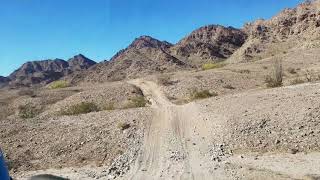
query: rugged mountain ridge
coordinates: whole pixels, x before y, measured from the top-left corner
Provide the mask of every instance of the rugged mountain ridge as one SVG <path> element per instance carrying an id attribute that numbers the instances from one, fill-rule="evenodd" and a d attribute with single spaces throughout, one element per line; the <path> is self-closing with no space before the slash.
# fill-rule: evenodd
<path id="1" fill-rule="evenodd" d="M 77 71 L 81 71 L 87 69 L 97 63 L 91 60 L 80 54 L 75 56 L 67 61 L 60 59 L 52 59 L 37 61 L 30 61 L 25 63 L 19 68 L 9 75 L 8 79 L 9 79 L 10 83 L 13 87 L 18 86 L 29 86 L 37 84 L 46 84 L 59 79 L 63 77 L 73 73 Z"/>
<path id="2" fill-rule="evenodd" d="M 172 53 L 181 58 L 190 61 L 195 60 L 194 64 L 197 65 L 201 64 L 204 61 L 220 61 L 224 60 L 232 55 L 234 51 L 241 47 L 245 42 L 247 35 L 240 30 L 232 27 L 224 27 L 220 25 L 207 25 L 209 26 L 204 26 L 194 31 L 189 35 L 184 38 L 171 48 Z"/>
<path id="3" fill-rule="evenodd" d="M 287 8 L 269 20 L 265 20 L 261 19 L 244 25 L 243 31 L 248 35 L 247 41 L 234 53 L 230 59 L 230 61 L 237 62 L 242 61 L 257 60 L 280 53 L 284 53 L 293 48 L 309 48 L 320 47 L 320 0 L 314 0 L 312 1 L 307 1 L 299 5 L 295 8 Z"/>
<path id="4" fill-rule="evenodd" d="M 108 81 L 121 80 L 125 78 L 132 78 L 149 74 L 153 73 L 168 72 L 177 70 L 191 68 L 187 64 L 180 60 L 170 54 L 170 49 L 173 45 L 165 41 L 161 41 L 156 39 L 149 36 L 142 36 L 135 39 L 127 48 L 120 51 L 115 55 L 108 61 L 102 62 L 95 66 L 91 68 L 83 75 L 78 75 L 72 78 L 73 82 L 83 81 L 81 80 L 99 82 Z"/>

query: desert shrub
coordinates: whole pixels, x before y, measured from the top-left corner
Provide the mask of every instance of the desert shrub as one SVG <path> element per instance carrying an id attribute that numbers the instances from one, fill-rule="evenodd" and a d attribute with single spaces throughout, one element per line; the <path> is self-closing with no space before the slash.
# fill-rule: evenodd
<path id="1" fill-rule="evenodd" d="M 148 103 L 148 102 L 145 98 L 144 96 L 138 96 L 140 97 L 135 97 L 131 98 L 127 104 L 124 108 L 130 108 L 145 107 Z"/>
<path id="2" fill-rule="evenodd" d="M 69 86 L 69 83 L 67 81 L 61 80 L 57 80 L 59 81 L 55 81 L 50 84 L 49 88 L 52 89 L 56 89 L 65 88 Z"/>
<path id="3" fill-rule="evenodd" d="M 114 110 L 115 108 L 114 103 L 112 102 L 110 103 L 105 106 L 105 110 Z"/>
<path id="4" fill-rule="evenodd" d="M 172 84 L 172 83 L 170 75 L 166 74 L 163 74 L 161 75 L 157 78 L 158 84 L 165 86 L 173 85 Z"/>
<path id="5" fill-rule="evenodd" d="M 212 93 L 208 90 L 199 90 L 201 91 L 194 89 L 190 94 L 190 99 L 192 100 L 201 99 L 208 98 L 213 96 L 217 96 L 217 93 Z"/>
<path id="6" fill-rule="evenodd" d="M 96 112 L 100 110 L 99 109 L 97 105 L 93 103 L 89 102 L 82 102 L 82 103 L 71 106 L 65 110 L 60 113 L 63 115 L 73 115 L 84 114 L 92 112 Z"/>
<path id="7" fill-rule="evenodd" d="M 207 63 L 202 65 L 202 70 L 208 70 L 213 69 L 220 68 L 224 66 L 225 66 L 225 64 L 219 63 Z"/>
<path id="8" fill-rule="evenodd" d="M 25 104 L 27 105 L 22 105 L 18 107 L 19 112 L 18 113 L 19 117 L 25 119 L 33 118 L 37 116 L 40 112 L 41 111 L 34 106 L 30 104 Z"/>
<path id="9" fill-rule="evenodd" d="M 290 84 L 292 85 L 301 84 L 305 82 L 301 79 L 297 78 L 293 80 L 293 82 L 292 80 Z"/>
<path id="10" fill-rule="evenodd" d="M 21 96 L 26 96 L 35 97 L 35 94 L 33 90 L 29 89 L 23 89 L 19 91 L 18 90 L 18 95 Z"/>
<path id="11" fill-rule="evenodd" d="M 296 72 L 297 74 L 296 69 L 292 68 L 288 68 L 288 72 L 291 74 L 296 74 Z"/>
<path id="12" fill-rule="evenodd" d="M 279 59 L 275 60 L 274 64 L 273 65 L 273 69 L 271 75 L 268 75 L 265 80 L 265 81 L 267 85 L 267 87 L 278 87 L 282 86 L 283 82 L 283 71 L 282 64 L 281 60 L 277 60 Z"/>
<path id="13" fill-rule="evenodd" d="M 231 90 L 236 88 L 229 84 L 222 87 L 226 89 L 231 89 Z"/>
<path id="14" fill-rule="evenodd" d="M 129 123 L 121 122 L 120 123 L 119 122 L 117 126 L 120 130 L 124 130 L 130 128 L 130 124 Z"/>

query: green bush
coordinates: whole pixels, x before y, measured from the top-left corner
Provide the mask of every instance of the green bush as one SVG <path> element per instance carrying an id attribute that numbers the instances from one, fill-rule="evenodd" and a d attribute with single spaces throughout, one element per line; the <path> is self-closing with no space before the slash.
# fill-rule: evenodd
<path id="1" fill-rule="evenodd" d="M 39 110 L 35 107 L 30 104 L 26 104 L 28 105 L 19 106 L 19 112 L 18 114 L 20 118 L 27 119 L 36 117 L 40 112 L 40 110 Z"/>
<path id="2" fill-rule="evenodd" d="M 202 99 L 208 98 L 213 96 L 217 96 L 217 93 L 212 93 L 208 90 L 203 90 L 199 91 L 197 90 L 193 90 L 190 95 L 190 98 L 191 100 Z"/>
<path id="3" fill-rule="evenodd" d="M 225 64 L 219 63 L 207 63 L 202 65 L 202 69 L 205 70 L 213 69 L 220 68 L 224 66 L 225 66 Z"/>
<path id="4" fill-rule="evenodd" d="M 146 97 L 140 96 L 139 97 L 135 97 L 130 99 L 128 103 L 125 107 L 126 108 L 130 108 L 145 107 L 148 103 L 148 101 L 144 98 Z"/>
<path id="5" fill-rule="evenodd" d="M 74 105 L 70 107 L 66 110 L 61 113 L 63 115 L 73 115 L 84 114 L 92 112 L 96 112 L 100 110 L 99 109 L 97 105 L 93 103 L 89 102 L 82 102 L 82 103 Z"/>
<path id="6" fill-rule="evenodd" d="M 69 86 L 69 83 L 68 82 L 63 80 L 58 80 L 60 81 L 55 81 L 50 84 L 49 88 L 52 89 L 56 89 L 65 88 Z"/>

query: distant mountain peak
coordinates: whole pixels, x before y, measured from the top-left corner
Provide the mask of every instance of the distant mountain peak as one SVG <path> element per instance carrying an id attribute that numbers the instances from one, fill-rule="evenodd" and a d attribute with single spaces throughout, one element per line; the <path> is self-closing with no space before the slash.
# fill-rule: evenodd
<path id="1" fill-rule="evenodd" d="M 133 41 L 129 47 L 130 48 L 142 49 L 143 48 L 168 48 L 172 46 L 172 44 L 171 44 L 166 41 L 161 41 L 150 36 L 149 36 L 144 35 L 137 38 Z"/>

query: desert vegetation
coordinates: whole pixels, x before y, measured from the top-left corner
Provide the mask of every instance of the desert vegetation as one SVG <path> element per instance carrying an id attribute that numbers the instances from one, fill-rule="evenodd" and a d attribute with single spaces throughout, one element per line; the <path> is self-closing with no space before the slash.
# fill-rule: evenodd
<path id="1" fill-rule="evenodd" d="M 215 96 L 217 96 L 217 93 L 213 93 L 208 90 L 201 90 L 193 89 L 190 94 L 190 100 L 204 99 L 207 98 Z"/>
<path id="2" fill-rule="evenodd" d="M 25 104 L 27 105 L 23 105 L 19 106 L 18 111 L 19 111 L 18 114 L 20 118 L 27 119 L 36 117 L 40 112 L 40 110 L 36 107 L 35 106 L 30 104 Z"/>
<path id="3" fill-rule="evenodd" d="M 66 81 L 63 80 L 60 80 L 52 82 L 49 86 L 50 89 L 58 89 L 65 88 L 69 86 L 69 83 Z"/>
<path id="4" fill-rule="evenodd" d="M 206 63 L 202 65 L 202 70 L 208 70 L 213 69 L 220 68 L 225 66 L 225 64 L 221 63 Z"/>
<path id="5" fill-rule="evenodd" d="M 265 83 L 266 81 L 267 87 L 273 88 L 274 87 L 279 87 L 283 85 L 283 72 L 282 61 L 280 59 L 276 59 L 273 63 L 273 68 L 271 74 L 271 75 L 266 76 Z"/>
<path id="6" fill-rule="evenodd" d="M 144 96 L 137 96 L 139 97 L 134 97 L 129 99 L 129 101 L 125 106 L 124 108 L 126 109 L 131 108 L 145 107 L 149 102 L 150 101 L 146 100 Z"/>
<path id="7" fill-rule="evenodd" d="M 74 105 L 71 106 L 65 110 L 64 110 L 60 113 L 63 115 L 74 115 L 85 114 L 87 113 L 100 111 L 100 110 L 96 104 L 91 102 L 84 102 Z"/>

